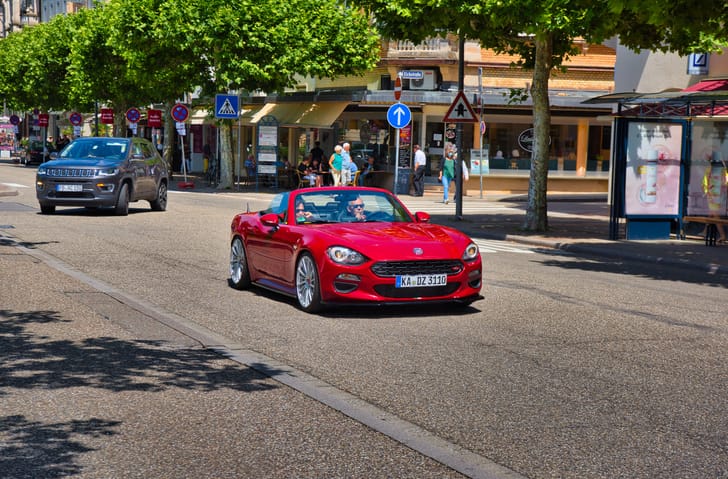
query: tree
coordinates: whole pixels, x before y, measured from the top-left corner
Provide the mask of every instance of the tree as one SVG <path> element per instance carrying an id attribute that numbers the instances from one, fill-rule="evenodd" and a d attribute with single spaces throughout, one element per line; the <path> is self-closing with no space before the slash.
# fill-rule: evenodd
<path id="1" fill-rule="evenodd" d="M 382 32 L 391 38 L 421 41 L 428 37 L 449 32 L 480 41 L 481 45 L 501 53 L 514 54 L 520 57 L 519 65 L 532 71 L 531 95 L 533 102 L 534 132 L 534 147 L 529 183 L 529 191 L 524 230 L 545 231 L 548 227 L 546 192 L 547 188 L 549 132 L 551 123 L 548 90 L 548 81 L 554 69 L 560 68 L 568 57 L 576 53 L 573 40 L 580 37 L 594 44 L 620 34 L 624 44 L 634 48 L 692 51 L 699 47 L 707 48 L 725 41 L 725 4 L 703 0 L 703 10 L 681 0 L 682 9 L 676 8 L 673 2 L 625 0 L 598 1 L 576 0 L 554 0 L 547 2 L 535 0 L 424 0 L 417 2 L 409 0 L 353 0 L 374 15 Z M 701 34 L 702 23 L 693 23 L 698 16 L 710 26 L 710 35 Z"/>
<path id="2" fill-rule="evenodd" d="M 369 23 L 368 18 L 359 11 L 342 6 L 338 0 L 291 0 L 282 3 L 272 0 L 162 0 L 155 2 L 156 14 L 149 32 L 157 36 L 149 39 L 167 48 L 176 49 L 191 58 L 205 60 L 196 84 L 208 95 L 237 90 L 277 92 L 294 85 L 295 75 L 306 75 L 332 78 L 341 75 L 362 72 L 373 67 L 378 59 L 378 36 Z M 232 187 L 233 167 L 231 121 L 221 121 L 221 178 L 219 189 Z"/>
<path id="3" fill-rule="evenodd" d="M 67 74 L 71 44 L 71 37 L 77 25 L 74 19 L 61 16 L 50 22 L 27 28 L 11 34 L 0 42 L 0 59 L 4 67 L 0 70 L 0 93 L 6 101 L 6 106 L 20 110 L 39 108 L 46 110 L 62 109 L 68 102 L 69 78 Z"/>

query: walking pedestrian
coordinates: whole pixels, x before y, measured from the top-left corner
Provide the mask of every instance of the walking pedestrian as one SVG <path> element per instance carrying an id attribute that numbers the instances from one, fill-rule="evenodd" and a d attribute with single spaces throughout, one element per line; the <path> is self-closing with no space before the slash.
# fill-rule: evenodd
<path id="1" fill-rule="evenodd" d="M 426 156 L 418 144 L 413 145 L 414 155 L 414 173 L 413 178 L 414 196 L 423 196 L 424 192 L 424 179 L 426 163 Z"/>
<path id="2" fill-rule="evenodd" d="M 455 176 L 455 153 L 453 150 L 449 150 L 443 158 L 440 167 L 439 179 L 442 183 L 443 187 L 443 203 L 448 204 L 449 200 L 449 187 Z"/>

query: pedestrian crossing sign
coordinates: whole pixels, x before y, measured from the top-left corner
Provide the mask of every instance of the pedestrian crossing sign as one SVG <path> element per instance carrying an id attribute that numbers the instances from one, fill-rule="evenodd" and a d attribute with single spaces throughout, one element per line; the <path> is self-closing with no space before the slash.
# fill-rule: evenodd
<path id="1" fill-rule="evenodd" d="M 471 122 L 473 123 L 478 122 L 476 115 L 466 98 L 463 91 L 459 91 L 455 99 L 449 108 L 443 119 L 443 122 Z"/>
<path id="2" fill-rule="evenodd" d="M 215 117 L 219 119 L 237 119 L 239 112 L 239 99 L 237 95 L 217 94 L 215 102 Z"/>

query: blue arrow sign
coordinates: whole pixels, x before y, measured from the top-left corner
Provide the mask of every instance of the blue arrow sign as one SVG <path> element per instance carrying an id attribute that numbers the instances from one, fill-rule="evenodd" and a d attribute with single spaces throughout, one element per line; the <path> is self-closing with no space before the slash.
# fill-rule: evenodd
<path id="1" fill-rule="evenodd" d="M 409 124 L 412 116 L 411 111 L 405 104 L 399 103 L 395 103 L 388 108 L 387 115 L 387 119 L 390 125 L 394 128 L 401 128 Z"/>
<path id="2" fill-rule="evenodd" d="M 237 119 L 239 112 L 239 99 L 237 95 L 217 94 L 215 102 L 215 117 L 219 119 Z"/>

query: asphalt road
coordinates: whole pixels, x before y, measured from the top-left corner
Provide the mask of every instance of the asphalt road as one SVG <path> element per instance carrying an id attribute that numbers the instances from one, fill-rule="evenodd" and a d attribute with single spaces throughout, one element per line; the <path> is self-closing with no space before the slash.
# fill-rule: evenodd
<path id="1" fill-rule="evenodd" d="M 91 477 L 113 477 L 116 460 L 120 469 L 133 457 L 143 457 L 138 476 L 186 477 L 178 464 L 196 464 L 194 477 L 458 477 L 452 466 L 473 477 L 694 478 L 728 477 L 726 337 L 726 289 L 704 281 L 698 273 L 642 264 L 614 264 L 608 260 L 586 259 L 544 249 L 528 254 L 505 251 L 485 252 L 485 299 L 458 313 L 441 307 L 338 310 L 317 317 L 300 312 L 291 301 L 260 290 L 238 292 L 226 286 L 229 221 L 238 210 L 261 208 L 260 195 L 237 193 L 209 194 L 191 191 L 171 194 L 168 212 L 152 213 L 146 203 L 134 205 L 128 218 L 63 208 L 54 216 L 39 216 L 31 188 L 21 189 L 19 195 L 0 204 L 4 232 L 25 246 L 29 256 L 4 253 L 2 269 L 17 272 L 19 286 L 2 289 L 2 322 L 21 330 L 6 329 L 4 337 L 50 334 L 57 321 L 23 323 L 21 312 L 43 312 L 43 289 L 23 284 L 23 277 L 44 278 L 36 269 L 47 268 L 48 288 L 63 307 L 61 318 L 86 325 L 66 341 L 76 349 L 49 351 L 72 361 L 82 361 L 99 341 L 117 341 L 114 368 L 100 372 L 94 381 L 75 387 L 53 388 L 40 381 L 23 390 L 19 384 L 20 366 L 0 377 L 13 378 L 0 411 L 17 431 L 99 417 L 97 435 L 78 442 L 92 451 L 76 453 Z M 254 367 L 236 366 L 189 339 L 193 334 L 224 346 L 217 349 Z M 0 165 L 3 180 L 32 185 L 31 171 Z M 59 394 L 73 395 L 76 411 L 54 409 Z M 142 356 L 123 370 L 121 387 L 102 387 L 103 382 L 116 379 L 124 361 Z M 173 328 L 137 317 L 128 310 L 169 319 Z M 161 391 L 146 395 L 130 385 L 150 382 Z M 44 264 L 55 259 L 73 275 L 72 279 Z M 348 417 L 312 399 L 338 402 Z M 431 459 L 450 445 L 457 452 L 451 457 Z M 138 396 L 138 400 L 110 408 L 122 396 Z M 148 426 L 153 438 L 127 425 Z M 93 397 L 103 391 L 103 404 Z"/>

